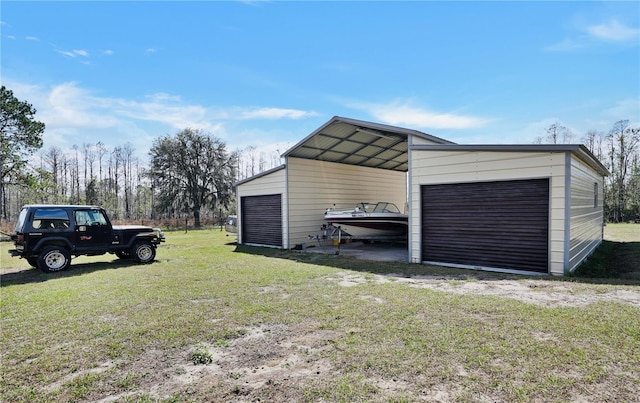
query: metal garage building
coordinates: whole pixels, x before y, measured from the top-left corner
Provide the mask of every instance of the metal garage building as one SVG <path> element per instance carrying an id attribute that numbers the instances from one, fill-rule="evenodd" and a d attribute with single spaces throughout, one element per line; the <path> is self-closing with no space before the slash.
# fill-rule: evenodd
<path id="1" fill-rule="evenodd" d="M 390 201 L 399 206 L 409 205 L 408 260 L 417 263 L 434 263 L 467 268 L 561 275 L 573 271 L 602 241 L 603 215 L 603 181 L 608 170 L 582 145 L 459 145 L 418 131 L 336 116 L 286 152 L 284 165 L 237 183 L 238 217 L 238 239 L 240 243 L 286 248 L 310 242 L 309 235 L 317 234 L 322 225 L 325 210 L 333 205 L 348 206 L 364 201 Z"/>

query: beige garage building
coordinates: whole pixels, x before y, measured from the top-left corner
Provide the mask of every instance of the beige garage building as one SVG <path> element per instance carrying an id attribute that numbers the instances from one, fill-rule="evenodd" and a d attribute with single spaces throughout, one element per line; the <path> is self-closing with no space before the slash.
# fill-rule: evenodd
<path id="1" fill-rule="evenodd" d="M 287 151 L 284 165 L 237 183 L 238 241 L 243 244 L 290 248 L 314 242 L 308 236 L 318 234 L 324 222 L 324 212 L 328 207 L 354 205 L 363 201 L 389 201 L 406 208 L 409 215 L 408 260 L 415 263 L 430 263 L 476 269 L 562 275 L 573 271 L 602 241 L 603 217 L 603 181 L 608 170 L 582 145 L 460 145 L 419 131 L 336 116 Z"/>

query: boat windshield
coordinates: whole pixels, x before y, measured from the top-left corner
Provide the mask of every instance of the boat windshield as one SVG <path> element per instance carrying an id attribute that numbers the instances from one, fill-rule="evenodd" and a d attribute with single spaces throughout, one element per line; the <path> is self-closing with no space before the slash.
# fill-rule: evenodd
<path id="1" fill-rule="evenodd" d="M 375 213 L 400 213 L 399 209 L 398 208 L 395 204 L 386 202 L 380 202 L 378 203 L 377 203 L 373 211 Z"/>

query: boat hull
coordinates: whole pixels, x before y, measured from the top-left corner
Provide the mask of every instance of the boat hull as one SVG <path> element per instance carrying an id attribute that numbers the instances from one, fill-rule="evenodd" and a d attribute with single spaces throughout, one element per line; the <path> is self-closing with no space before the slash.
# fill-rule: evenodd
<path id="1" fill-rule="evenodd" d="M 396 237 L 406 236 L 408 227 L 407 217 L 370 217 L 337 217 L 325 216 L 325 221 L 342 230 L 355 238 L 360 238 L 364 239 L 369 238 Z"/>

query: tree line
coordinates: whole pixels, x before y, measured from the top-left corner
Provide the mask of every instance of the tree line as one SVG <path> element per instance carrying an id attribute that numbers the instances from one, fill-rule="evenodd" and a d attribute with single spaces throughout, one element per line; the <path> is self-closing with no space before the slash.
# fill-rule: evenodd
<path id="1" fill-rule="evenodd" d="M 42 136 L 46 126 L 35 119 L 36 110 L 29 103 L 16 99 L 10 90 L 2 85 L 0 127 L 2 136 L 0 140 L 1 175 L 0 186 L 0 220 L 13 222 L 23 204 L 87 204 L 104 206 L 114 220 L 155 220 L 167 218 L 192 218 L 196 227 L 200 226 L 202 217 L 220 219 L 235 211 L 233 183 L 281 164 L 280 157 L 268 159 L 264 153 L 257 153 L 254 148 L 230 152 L 222 141 L 209 133 L 188 128 L 172 136 L 164 136 L 157 139 L 148 152 L 150 163 L 142 162 L 130 143 L 109 148 L 103 142 L 87 143 L 64 150 L 58 147 L 42 148 Z"/>
<path id="2" fill-rule="evenodd" d="M 72 147 L 69 151 L 54 147 L 42 150 L 45 125 L 35 119 L 36 110 L 27 102 L 18 100 L 11 91 L 1 86 L 0 141 L 0 218 L 4 221 L 14 221 L 21 205 L 36 203 L 102 205 L 116 220 L 156 220 L 166 218 L 193 218 L 195 227 L 200 227 L 202 217 L 222 217 L 235 212 L 234 182 L 254 175 L 282 164 L 279 154 L 258 153 L 253 146 L 243 150 L 229 151 L 224 142 L 209 133 L 187 128 L 172 136 L 166 135 L 155 140 L 148 152 L 150 160 L 148 164 L 140 160 L 130 143 L 110 148 L 101 142 Z M 605 219 L 609 222 L 640 221 L 640 128 L 631 126 L 628 120 L 619 120 L 608 132 L 588 131 L 581 140 L 612 174 L 605 179 Z M 546 128 L 546 136 L 535 139 L 537 143 L 570 143 L 575 141 L 576 135 L 559 123 L 555 123 Z"/>
<path id="3" fill-rule="evenodd" d="M 604 179 L 604 213 L 606 222 L 640 222 L 640 127 L 631 126 L 629 120 L 616 121 L 608 132 L 590 130 L 580 140 L 602 164 L 610 171 L 610 175 Z M 536 138 L 535 142 L 540 143 L 565 144 L 574 142 L 577 136 L 560 123 L 556 122 L 546 128 L 546 135 Z"/>

